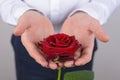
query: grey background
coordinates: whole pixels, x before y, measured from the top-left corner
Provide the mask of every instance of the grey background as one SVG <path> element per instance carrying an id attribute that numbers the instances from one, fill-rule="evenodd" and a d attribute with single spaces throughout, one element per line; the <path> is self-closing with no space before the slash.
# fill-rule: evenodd
<path id="1" fill-rule="evenodd" d="M 111 16 L 108 21 L 105 25 L 103 25 L 104 30 L 109 34 L 111 39 L 110 42 L 106 43 L 101 43 L 103 42 L 98 41 L 99 45 L 98 43 L 99 50 L 96 53 L 94 63 L 95 80 L 119 80 L 120 74 L 120 57 L 119 59 L 120 55 L 120 36 L 119 38 L 120 32 L 120 7 L 115 10 L 115 12 Z M 12 32 L 12 31 L 14 28 L 4 23 L 0 20 L 0 80 L 16 80 L 15 74 L 15 70 L 14 57 L 13 50 L 10 43 L 10 39 Z"/>

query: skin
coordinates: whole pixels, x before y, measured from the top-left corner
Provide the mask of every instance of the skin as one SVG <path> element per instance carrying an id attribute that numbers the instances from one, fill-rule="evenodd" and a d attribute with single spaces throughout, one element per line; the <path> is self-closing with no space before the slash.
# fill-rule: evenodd
<path id="1" fill-rule="evenodd" d="M 21 40 L 24 46 L 28 52 L 31 57 L 38 63 L 42 66 L 47 68 L 56 69 L 63 67 L 63 66 L 68 67 L 79 66 L 83 65 L 87 63 L 91 60 L 92 52 L 94 44 L 94 39 L 95 37 L 100 40 L 100 41 L 105 42 L 109 41 L 109 38 L 103 30 L 100 25 L 98 21 L 87 14 L 83 12 L 78 12 L 76 13 L 72 16 L 66 19 L 61 29 L 61 33 L 64 33 L 70 35 L 74 35 L 79 42 L 81 45 L 82 43 L 82 48 L 76 51 L 75 56 L 75 60 L 71 61 L 67 61 L 63 63 L 59 63 L 57 64 L 52 61 L 47 62 L 43 55 L 42 54 L 38 49 L 36 46 L 36 42 L 37 43 L 50 35 L 54 34 L 54 30 L 53 26 L 51 22 L 48 18 L 44 16 L 40 13 L 36 11 L 28 10 L 30 11 L 27 11 L 21 16 L 19 20 L 16 28 L 14 29 L 13 34 L 17 36 L 21 36 Z"/>
<path id="2" fill-rule="evenodd" d="M 75 56 L 75 60 L 71 61 L 66 61 L 64 64 L 64 66 L 69 67 L 76 66 L 80 66 L 84 65 L 90 61 L 92 57 L 92 53 L 94 45 L 94 41 L 95 37 L 99 40 L 103 42 L 107 42 L 109 41 L 109 37 L 103 30 L 98 20 L 95 19 L 87 14 L 88 13 L 82 12 L 76 12 L 76 13 L 67 19 L 66 20 L 63 25 L 61 29 L 61 33 L 64 33 L 70 35 L 74 35 L 81 45 L 82 45 L 81 50 L 80 48 L 77 52 L 76 50 Z"/>

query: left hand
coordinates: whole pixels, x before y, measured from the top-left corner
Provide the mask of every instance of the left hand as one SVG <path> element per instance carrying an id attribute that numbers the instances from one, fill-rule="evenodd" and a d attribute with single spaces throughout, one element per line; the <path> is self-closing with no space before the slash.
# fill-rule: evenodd
<path id="1" fill-rule="evenodd" d="M 94 45 L 94 41 L 95 37 L 100 40 L 100 41 L 105 42 L 109 41 L 109 36 L 105 33 L 100 25 L 99 21 L 88 15 L 87 13 L 83 12 L 76 12 L 75 14 L 67 19 L 66 20 L 63 25 L 61 29 L 61 33 L 64 33 L 70 35 L 74 35 L 79 42 L 82 46 L 82 48 L 77 51 L 76 52 L 74 57 L 75 57 L 73 61 L 68 61 L 64 62 L 64 66 L 67 67 L 72 67 L 73 65 L 78 66 L 84 65 L 90 61 L 92 57 L 92 54 Z"/>

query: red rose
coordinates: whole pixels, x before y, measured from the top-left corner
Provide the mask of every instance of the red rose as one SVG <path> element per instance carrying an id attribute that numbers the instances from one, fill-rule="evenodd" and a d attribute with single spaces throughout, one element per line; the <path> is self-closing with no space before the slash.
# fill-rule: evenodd
<path id="1" fill-rule="evenodd" d="M 45 55 L 48 61 L 49 60 L 54 60 L 63 61 L 70 60 L 74 59 L 74 54 L 77 49 L 81 47 L 79 46 L 81 46 L 75 38 L 74 36 L 70 36 L 65 34 L 54 34 L 56 35 L 52 35 L 47 38 L 46 38 L 42 41 L 40 41 L 39 45 L 38 43 L 38 48 L 40 48 L 43 52 Z"/>

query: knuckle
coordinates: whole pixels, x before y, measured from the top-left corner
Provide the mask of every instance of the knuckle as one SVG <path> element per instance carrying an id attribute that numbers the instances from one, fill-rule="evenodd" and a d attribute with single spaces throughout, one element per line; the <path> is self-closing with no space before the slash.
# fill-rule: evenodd
<path id="1" fill-rule="evenodd" d="M 89 63 L 90 62 L 92 58 L 91 57 L 87 57 L 86 62 L 87 63 Z"/>

